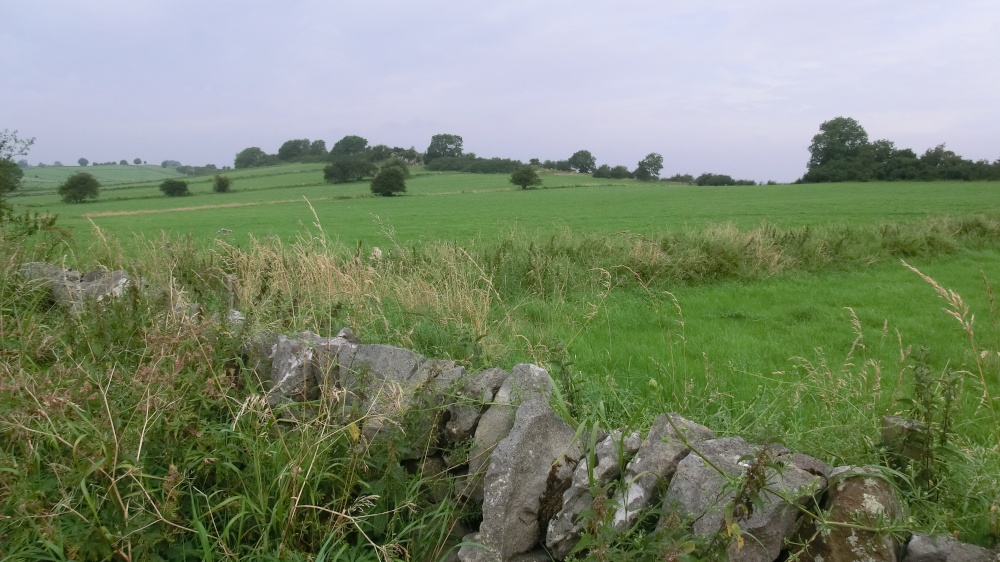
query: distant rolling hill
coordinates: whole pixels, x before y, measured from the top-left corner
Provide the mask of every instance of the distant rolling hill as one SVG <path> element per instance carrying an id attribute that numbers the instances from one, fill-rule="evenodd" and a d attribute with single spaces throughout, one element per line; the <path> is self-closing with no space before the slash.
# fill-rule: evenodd
<path id="1" fill-rule="evenodd" d="M 85 167 L 73 166 L 60 166 L 30 167 L 24 169 L 24 175 L 19 189 L 22 193 L 51 190 L 56 188 L 70 176 L 78 172 L 86 172 L 92 175 L 104 186 L 151 181 L 160 181 L 171 178 L 185 177 L 173 168 L 165 168 L 158 165 L 102 165 Z"/>

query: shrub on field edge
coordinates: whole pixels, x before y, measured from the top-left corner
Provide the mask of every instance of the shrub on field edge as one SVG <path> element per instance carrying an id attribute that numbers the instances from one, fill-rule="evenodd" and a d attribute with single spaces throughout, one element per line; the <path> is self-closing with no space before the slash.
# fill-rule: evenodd
<path id="1" fill-rule="evenodd" d="M 226 193 L 230 191 L 232 182 L 231 178 L 219 175 L 215 175 L 213 183 L 213 190 L 217 193 Z"/>
<path id="2" fill-rule="evenodd" d="M 190 195 L 187 182 L 182 180 L 170 179 L 165 181 L 160 185 L 160 189 L 166 196 L 171 197 Z"/>
<path id="3" fill-rule="evenodd" d="M 393 196 L 406 191 L 405 178 L 403 171 L 399 168 L 395 166 L 383 168 L 373 179 L 371 183 L 371 189 L 372 193 L 382 196 Z"/>
<path id="4" fill-rule="evenodd" d="M 69 203 L 79 203 L 89 199 L 97 199 L 101 185 L 97 179 L 89 173 L 83 172 L 79 172 L 69 177 L 63 184 L 59 186 L 58 192 L 64 202 Z"/>

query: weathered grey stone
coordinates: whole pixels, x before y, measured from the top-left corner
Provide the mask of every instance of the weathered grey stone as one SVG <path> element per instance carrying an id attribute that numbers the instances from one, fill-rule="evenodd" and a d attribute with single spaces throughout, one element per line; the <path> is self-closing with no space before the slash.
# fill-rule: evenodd
<path id="1" fill-rule="evenodd" d="M 482 414 L 495 397 L 503 383 L 511 374 L 499 368 L 492 368 L 469 376 L 461 386 L 457 388 L 453 403 L 448 408 L 450 418 L 445 427 L 446 438 L 450 443 L 455 444 L 472 437 Z"/>
<path id="2" fill-rule="evenodd" d="M 897 416 L 883 416 L 881 423 L 881 432 L 882 444 L 901 466 L 911 461 L 921 461 L 927 453 L 926 449 L 931 438 L 927 426 L 921 422 Z"/>
<path id="3" fill-rule="evenodd" d="M 744 562 L 768 562 L 777 559 L 786 541 L 795 534 L 801 514 L 800 507 L 809 504 L 826 486 L 825 465 L 811 457 L 790 454 L 781 446 L 754 447 L 748 444 L 741 438 L 732 437 L 707 441 L 694 446 L 695 450 L 680 462 L 665 496 L 663 525 L 680 519 L 691 521 L 693 532 L 703 535 L 712 535 L 724 531 L 726 506 L 738 500 L 742 505 L 733 506 L 734 523 L 738 524 L 743 537 L 734 537 L 727 549 L 730 560 Z M 745 488 L 726 486 L 727 477 L 739 477 L 752 468 L 760 469 L 761 481 L 743 480 Z M 806 467 L 797 466 L 796 459 Z M 743 493 L 738 499 L 737 488 Z"/>
<path id="4" fill-rule="evenodd" d="M 903 516 L 903 508 L 894 487 L 877 467 L 855 467 L 841 466 L 830 472 L 827 498 L 823 507 L 831 522 L 852 524 L 850 527 L 834 526 L 821 526 L 821 532 L 816 533 L 816 522 L 809 522 L 801 533 L 806 537 L 816 536 L 800 559 L 805 561 L 826 562 L 840 560 L 874 562 L 896 562 L 900 549 L 900 540 L 884 526 L 898 522 Z M 869 526 L 872 530 L 857 528 L 858 525 Z"/>
<path id="5" fill-rule="evenodd" d="M 906 546 L 905 552 L 901 562 L 1000 562 L 1000 552 L 973 545 L 963 543 L 951 536 L 931 536 L 920 534 L 914 534 Z"/>
<path id="6" fill-rule="evenodd" d="M 270 367 L 270 386 L 267 396 L 268 404 L 275 406 L 289 400 L 298 402 L 319 399 L 319 388 L 314 370 L 314 343 L 307 338 L 291 338 L 278 334 L 267 356 Z"/>
<path id="7" fill-rule="evenodd" d="M 480 527 L 480 540 L 506 561 L 532 550 L 539 543 L 540 535 L 548 521 L 561 508 L 562 496 L 571 479 L 573 470 L 584 449 L 579 440 L 574 440 L 574 431 L 567 423 L 554 414 L 545 401 L 533 398 L 517 407 L 514 425 L 507 437 L 500 442 L 492 453 L 489 468 L 486 473 L 482 523 Z"/>
<path id="8" fill-rule="evenodd" d="M 462 494 L 473 499 L 477 499 L 482 496 L 482 480 L 490 459 L 490 455 L 499 442 L 507 436 L 513 426 L 517 404 L 531 400 L 540 400 L 547 403 L 551 396 L 553 383 L 545 370 L 531 364 L 518 364 L 512 370 L 510 376 L 506 378 L 494 397 L 492 405 L 483 414 L 477 426 L 468 460 L 469 474 Z"/>
<path id="9" fill-rule="evenodd" d="M 119 297 L 130 283 L 129 275 L 123 271 L 94 270 L 83 275 L 76 271 L 49 264 L 38 262 L 22 264 L 21 275 L 26 281 L 48 287 L 52 300 L 59 305 L 74 309 L 90 298 L 99 302 L 107 298 Z"/>
<path id="10" fill-rule="evenodd" d="M 661 414 L 655 421 L 641 447 L 629 463 L 626 469 L 624 487 L 617 495 L 615 515 L 612 524 L 616 530 L 623 531 L 631 525 L 642 510 L 656 502 L 660 481 L 670 479 L 680 462 L 690 451 L 689 446 L 714 437 L 714 432 L 705 427 L 685 419 L 674 413 L 667 415 Z"/>
<path id="11" fill-rule="evenodd" d="M 574 470 L 572 483 L 563 495 L 563 507 L 550 522 L 546 536 L 546 544 L 555 559 L 562 560 L 569 554 L 579 541 L 581 534 L 583 523 L 580 519 L 581 514 L 593 506 L 594 498 L 591 492 L 591 484 L 603 489 L 622 474 L 623 467 L 639 448 L 643 441 L 637 431 L 623 437 L 621 430 L 615 430 L 596 445 L 593 454 L 596 466 L 590 471 L 590 460 L 586 454 Z"/>

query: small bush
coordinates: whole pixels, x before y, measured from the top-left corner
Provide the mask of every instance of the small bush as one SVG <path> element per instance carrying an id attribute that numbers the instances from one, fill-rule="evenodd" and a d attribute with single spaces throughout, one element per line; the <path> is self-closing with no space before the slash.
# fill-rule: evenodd
<path id="1" fill-rule="evenodd" d="M 160 186 L 160 189 L 166 196 L 171 197 L 183 196 L 190 195 L 187 182 L 185 181 L 173 179 L 165 180 Z"/>
<path id="2" fill-rule="evenodd" d="M 69 177 L 58 189 L 58 192 L 64 202 L 69 203 L 80 203 L 88 199 L 97 199 L 101 185 L 97 179 L 89 173 L 83 172 L 79 172 Z"/>
<path id="3" fill-rule="evenodd" d="M 213 188 L 214 192 L 219 193 L 227 193 L 230 191 L 232 182 L 230 178 L 224 176 L 218 175 L 214 176 Z"/>
<path id="4" fill-rule="evenodd" d="M 371 183 L 371 189 L 372 193 L 382 196 L 393 196 L 400 193 L 404 193 L 406 189 L 404 173 L 398 167 L 393 166 L 383 168 L 373 179 Z"/>
<path id="5" fill-rule="evenodd" d="M 509 182 L 519 186 L 523 189 L 541 185 L 542 181 L 533 167 L 529 166 L 524 166 L 515 171 L 510 177 Z"/>

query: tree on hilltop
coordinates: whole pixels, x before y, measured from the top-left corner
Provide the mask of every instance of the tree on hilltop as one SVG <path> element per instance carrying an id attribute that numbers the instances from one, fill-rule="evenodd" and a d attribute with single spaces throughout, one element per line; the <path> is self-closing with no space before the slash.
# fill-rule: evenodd
<path id="1" fill-rule="evenodd" d="M 509 182 L 519 186 L 523 189 L 527 189 L 530 187 L 538 186 L 542 184 L 542 180 L 538 175 L 534 167 L 530 166 L 523 166 L 515 171 L 510 177 Z"/>
<path id="2" fill-rule="evenodd" d="M 139 158 L 135 158 L 133 161 L 133 164 L 136 165 L 141 165 L 143 161 Z"/>
<path id="3" fill-rule="evenodd" d="M 644 159 L 639 162 L 635 171 L 633 174 L 635 178 L 644 181 L 652 181 L 658 179 L 659 174 L 663 167 L 663 157 L 657 153 L 649 153 Z"/>
<path id="4" fill-rule="evenodd" d="M 368 142 L 365 138 L 355 135 L 347 135 L 335 143 L 331 149 L 329 155 L 333 158 L 345 156 L 358 156 L 364 153 L 368 146 Z"/>
<path id="5" fill-rule="evenodd" d="M 569 159 L 568 162 L 571 168 L 581 173 L 590 173 L 595 169 L 596 163 L 595 157 L 588 150 L 579 150 L 572 155 Z"/>
<path id="6" fill-rule="evenodd" d="M 239 169 L 261 166 L 265 164 L 269 156 L 259 147 L 249 147 L 236 154 L 234 162 L 234 168 Z"/>
<path id="7" fill-rule="evenodd" d="M 311 144 L 309 139 L 293 139 L 283 143 L 279 149 L 277 155 L 278 159 L 287 162 L 297 160 L 304 156 L 308 155 L 310 150 Z"/>
<path id="8" fill-rule="evenodd" d="M 376 166 L 372 163 L 365 159 L 357 156 L 338 156 L 333 159 L 330 164 L 324 168 L 324 180 L 329 183 L 347 183 L 355 181 L 359 181 L 370 176 L 376 172 Z"/>
<path id="9" fill-rule="evenodd" d="M 97 179 L 89 173 L 83 172 L 79 172 L 72 175 L 62 184 L 58 187 L 58 193 L 64 202 L 69 203 L 80 203 L 88 199 L 97 199 L 101 185 Z"/>
<path id="10" fill-rule="evenodd" d="M 458 157 L 462 156 L 463 140 L 461 136 L 452 134 L 438 134 L 433 136 L 424 156 L 424 162 L 429 163 L 436 158 L 447 157 Z"/>

